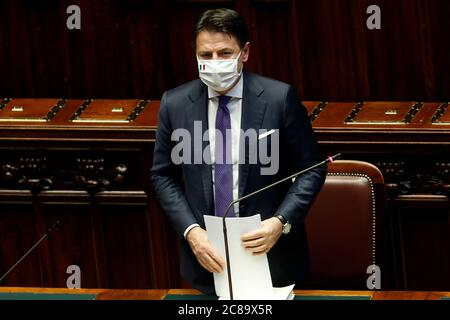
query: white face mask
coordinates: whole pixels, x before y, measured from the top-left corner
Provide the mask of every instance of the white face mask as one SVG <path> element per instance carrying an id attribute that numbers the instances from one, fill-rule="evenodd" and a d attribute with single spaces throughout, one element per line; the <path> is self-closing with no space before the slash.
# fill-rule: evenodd
<path id="1" fill-rule="evenodd" d="M 238 70 L 238 60 L 242 52 L 241 50 L 237 58 L 233 59 L 215 60 L 202 60 L 197 57 L 198 64 L 199 70 L 199 76 L 202 81 L 209 87 L 214 90 L 220 92 L 225 91 L 231 87 L 236 81 L 239 77 L 241 73 Z"/>

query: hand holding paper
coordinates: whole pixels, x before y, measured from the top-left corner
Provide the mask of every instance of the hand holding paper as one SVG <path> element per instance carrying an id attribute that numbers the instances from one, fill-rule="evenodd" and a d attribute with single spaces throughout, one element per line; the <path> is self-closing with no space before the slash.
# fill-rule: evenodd
<path id="1" fill-rule="evenodd" d="M 246 234 L 241 237 L 244 247 L 255 255 L 259 255 L 263 254 L 268 253 L 278 240 L 282 233 L 282 224 L 278 218 L 272 218 L 262 221 L 261 228 Z"/>
<path id="2" fill-rule="evenodd" d="M 294 285 L 274 291 L 272 283 L 268 261 L 266 254 L 254 255 L 242 246 L 241 237 L 245 234 L 249 234 L 261 228 L 261 219 L 260 215 L 255 215 L 250 217 L 234 218 L 226 218 L 226 222 L 228 231 L 228 241 L 231 275 L 234 299 L 287 299 Z M 224 237 L 221 217 L 204 215 L 208 237 L 214 247 L 218 249 L 218 254 L 225 257 L 225 250 Z M 225 264 L 225 271 L 220 274 L 214 274 L 214 279 L 216 294 L 223 299 L 229 299 L 228 272 Z"/>
<path id="3" fill-rule="evenodd" d="M 211 244 L 208 238 L 208 235 L 206 231 L 200 227 L 195 227 L 189 231 L 186 237 L 190 245 L 193 252 L 201 266 L 207 270 L 212 273 L 222 273 L 225 267 L 225 263 L 222 257 L 217 251 Z"/>

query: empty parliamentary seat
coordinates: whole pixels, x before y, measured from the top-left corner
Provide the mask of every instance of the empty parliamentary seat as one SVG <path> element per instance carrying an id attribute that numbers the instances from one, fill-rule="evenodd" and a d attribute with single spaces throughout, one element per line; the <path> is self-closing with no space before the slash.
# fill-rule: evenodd
<path id="1" fill-rule="evenodd" d="M 377 234 L 381 235 L 384 231 L 381 225 L 385 207 L 385 196 L 383 176 L 377 167 L 369 163 L 360 161 L 346 161 L 342 160 L 334 162 L 330 167 L 324 186 L 315 201 L 306 220 L 311 262 L 311 280 L 309 285 L 314 288 L 323 289 L 367 289 L 366 280 L 371 274 L 366 273 L 367 268 L 373 264 L 380 264 L 381 253 L 377 252 L 377 243 L 382 240 L 377 238 Z"/>

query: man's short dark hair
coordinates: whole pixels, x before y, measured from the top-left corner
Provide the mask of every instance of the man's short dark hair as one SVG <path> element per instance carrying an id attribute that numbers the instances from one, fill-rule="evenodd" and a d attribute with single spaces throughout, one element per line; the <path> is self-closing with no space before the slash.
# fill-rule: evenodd
<path id="1" fill-rule="evenodd" d="M 241 49 L 242 49 L 249 40 L 249 35 L 248 28 L 245 21 L 241 15 L 232 9 L 223 8 L 219 9 L 214 9 L 206 11 L 203 13 L 195 26 L 193 32 L 193 48 L 196 49 L 196 41 L 198 34 L 203 31 L 227 33 L 231 36 L 235 37 Z"/>

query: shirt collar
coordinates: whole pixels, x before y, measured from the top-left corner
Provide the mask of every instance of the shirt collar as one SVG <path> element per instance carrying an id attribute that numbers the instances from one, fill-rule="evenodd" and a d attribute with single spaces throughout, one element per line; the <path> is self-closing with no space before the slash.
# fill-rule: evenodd
<path id="1" fill-rule="evenodd" d="M 236 98 L 242 98 L 243 92 L 243 73 L 241 72 L 240 78 L 233 88 L 225 95 L 228 96 Z M 208 98 L 211 98 L 220 96 L 220 94 L 209 87 L 208 88 Z"/>

